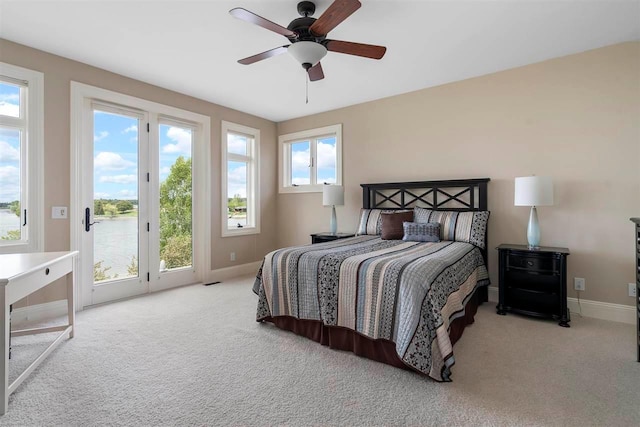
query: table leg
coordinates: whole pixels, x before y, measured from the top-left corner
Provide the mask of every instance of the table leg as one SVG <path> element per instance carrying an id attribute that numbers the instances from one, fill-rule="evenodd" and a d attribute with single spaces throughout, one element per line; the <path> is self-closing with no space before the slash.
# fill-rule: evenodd
<path id="1" fill-rule="evenodd" d="M 9 311 L 9 305 L 6 299 L 6 286 L 0 286 L 0 318 L 2 321 L 2 325 L 0 328 L 0 355 L 2 359 L 0 363 L 0 415 L 4 415 L 7 411 L 8 407 L 8 403 L 9 391 L 8 392 L 9 382 L 8 372 L 9 364 L 9 340 L 10 336 Z"/>
<path id="2" fill-rule="evenodd" d="M 74 259 L 72 266 L 72 271 L 68 274 L 66 279 L 67 283 L 67 293 L 68 315 L 68 323 L 72 327 L 69 333 L 69 339 L 74 338 L 75 328 L 75 270 L 74 266 L 76 261 Z"/>

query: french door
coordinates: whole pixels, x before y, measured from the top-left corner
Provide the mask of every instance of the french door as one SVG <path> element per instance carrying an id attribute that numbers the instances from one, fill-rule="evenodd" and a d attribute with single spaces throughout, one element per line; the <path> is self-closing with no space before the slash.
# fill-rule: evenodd
<path id="1" fill-rule="evenodd" d="M 203 246 L 197 236 L 203 232 L 197 229 L 194 195 L 198 177 L 194 170 L 193 152 L 198 133 L 203 132 L 197 123 L 157 112 L 86 97 L 82 104 L 79 172 L 80 207 L 75 210 L 79 218 L 81 254 L 82 305 L 92 305 L 203 280 L 202 256 L 195 250 Z"/>

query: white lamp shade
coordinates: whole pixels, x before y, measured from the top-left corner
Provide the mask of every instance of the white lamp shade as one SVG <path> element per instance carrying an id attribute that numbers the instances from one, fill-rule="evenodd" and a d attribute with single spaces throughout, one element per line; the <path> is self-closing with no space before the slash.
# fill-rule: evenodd
<path id="1" fill-rule="evenodd" d="M 337 185 L 323 185 L 323 205 L 325 206 L 344 205 L 344 195 L 343 186 Z"/>
<path id="2" fill-rule="evenodd" d="M 553 189 L 553 182 L 550 177 L 534 176 L 527 177 L 515 177 L 515 197 L 514 206 L 550 206 L 554 204 Z"/>
<path id="3" fill-rule="evenodd" d="M 307 63 L 314 67 L 327 53 L 327 49 L 322 45 L 318 43 L 309 41 L 300 41 L 290 45 L 288 48 L 288 52 L 301 64 Z"/>

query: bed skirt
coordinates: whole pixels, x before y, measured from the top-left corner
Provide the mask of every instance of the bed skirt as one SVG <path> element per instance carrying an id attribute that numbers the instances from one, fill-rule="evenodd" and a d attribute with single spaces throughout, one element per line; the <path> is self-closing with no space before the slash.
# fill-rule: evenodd
<path id="1" fill-rule="evenodd" d="M 417 372 L 425 376 L 425 374 L 404 363 L 396 352 L 396 345 L 391 341 L 383 339 L 373 340 L 355 331 L 342 327 L 324 325 L 321 321 L 300 319 L 289 316 L 268 317 L 261 320 L 275 324 L 280 329 L 286 330 L 320 343 L 333 349 L 349 351 L 359 356 L 397 367 Z M 452 321 L 449 330 L 449 336 L 453 346 L 461 336 L 466 326 L 472 324 L 479 304 L 486 301 L 482 291 L 486 292 L 485 285 L 475 292 L 466 304 L 464 315 Z"/>

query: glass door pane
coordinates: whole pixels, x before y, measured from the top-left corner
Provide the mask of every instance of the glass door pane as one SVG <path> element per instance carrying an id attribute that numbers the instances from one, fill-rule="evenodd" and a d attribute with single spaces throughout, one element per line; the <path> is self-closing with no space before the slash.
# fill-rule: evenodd
<path id="1" fill-rule="evenodd" d="M 193 266 L 193 256 L 192 171 L 192 158 L 193 130 L 188 127 L 175 124 L 159 124 L 159 242 L 160 272 Z"/>
<path id="2" fill-rule="evenodd" d="M 140 224 L 138 205 L 139 183 L 138 171 L 139 163 L 139 132 L 140 122 L 138 118 L 94 109 L 94 148 L 93 219 L 96 224 L 93 226 L 94 236 L 93 242 L 94 258 L 94 283 L 104 283 L 110 281 L 139 277 L 140 244 L 139 240 Z"/>

